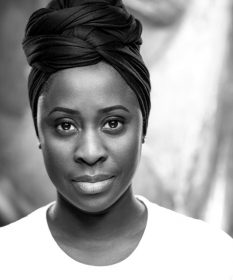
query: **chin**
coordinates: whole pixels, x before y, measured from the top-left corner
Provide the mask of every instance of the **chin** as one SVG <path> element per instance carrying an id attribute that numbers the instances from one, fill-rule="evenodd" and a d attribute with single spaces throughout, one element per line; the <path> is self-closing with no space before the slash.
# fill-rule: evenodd
<path id="1" fill-rule="evenodd" d="M 66 203 L 67 203 L 71 204 L 69 205 L 74 208 L 73 211 L 77 211 L 78 210 L 84 213 L 93 215 L 97 215 L 106 213 L 112 209 L 112 207 L 116 205 L 116 204 L 122 196 L 126 193 L 128 189 L 123 192 L 117 195 L 116 193 L 113 198 L 108 194 L 102 194 L 104 193 L 99 194 L 87 195 L 79 195 L 75 201 L 73 195 L 72 198 L 68 199 L 63 197 L 64 200 L 65 198 Z"/>

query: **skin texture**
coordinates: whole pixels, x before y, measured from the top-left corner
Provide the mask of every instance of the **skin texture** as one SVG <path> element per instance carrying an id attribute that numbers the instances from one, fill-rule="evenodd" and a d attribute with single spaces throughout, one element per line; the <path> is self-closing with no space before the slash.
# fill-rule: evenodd
<path id="1" fill-rule="evenodd" d="M 48 174 L 57 190 L 58 195 L 56 204 L 48 211 L 48 223 L 52 234 L 60 247 L 75 260 L 92 265 L 109 265 L 121 261 L 131 254 L 141 239 L 146 225 L 147 213 L 145 206 L 132 195 L 131 182 L 140 158 L 142 141 L 142 116 L 136 96 L 120 75 L 109 65 L 102 62 L 92 66 L 67 69 L 56 73 L 51 80 L 46 93 L 39 98 L 38 107 L 38 124 L 39 134 L 44 160 Z M 105 173 L 110 179 L 107 183 L 85 184 L 78 182 L 77 177 L 85 175 L 93 176 Z"/>

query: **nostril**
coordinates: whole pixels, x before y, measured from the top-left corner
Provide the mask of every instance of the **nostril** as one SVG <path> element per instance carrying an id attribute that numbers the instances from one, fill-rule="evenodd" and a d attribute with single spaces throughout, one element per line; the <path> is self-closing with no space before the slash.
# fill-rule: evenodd
<path id="1" fill-rule="evenodd" d="M 103 153 L 100 155 L 95 154 L 87 153 L 76 152 L 74 155 L 74 161 L 80 164 L 85 164 L 91 166 L 95 165 L 99 163 L 103 163 L 107 158 L 107 155 Z"/>
<path id="2" fill-rule="evenodd" d="M 78 163 L 86 164 L 90 166 L 103 162 L 107 159 L 107 152 L 102 139 L 99 134 L 98 131 L 94 130 L 92 129 L 93 128 L 85 130 L 79 139 L 75 148 L 74 155 L 74 160 Z"/>

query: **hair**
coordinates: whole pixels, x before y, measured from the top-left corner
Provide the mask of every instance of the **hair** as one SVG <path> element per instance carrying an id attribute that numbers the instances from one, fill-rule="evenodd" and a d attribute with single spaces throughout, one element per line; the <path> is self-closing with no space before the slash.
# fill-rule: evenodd
<path id="1" fill-rule="evenodd" d="M 102 61 L 106 62 L 116 69 L 137 96 L 143 117 L 143 134 L 146 135 L 149 114 L 151 105 L 150 100 L 150 89 L 151 91 L 149 72 L 144 63 L 140 53 L 142 24 L 130 14 L 129 14 L 121 0 L 54 0 L 49 3 L 47 7 L 35 11 L 31 16 L 26 27 L 25 36 L 23 42 L 23 47 L 29 64 L 32 68 L 28 80 L 29 99 L 36 131 L 38 136 L 37 119 L 37 105 L 39 96 L 47 89 L 51 75 L 62 69 L 92 65 Z"/>

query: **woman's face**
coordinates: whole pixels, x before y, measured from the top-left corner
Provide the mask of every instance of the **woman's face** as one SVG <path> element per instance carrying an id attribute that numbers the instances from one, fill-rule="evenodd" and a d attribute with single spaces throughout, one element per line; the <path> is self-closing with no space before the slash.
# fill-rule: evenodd
<path id="1" fill-rule="evenodd" d="M 48 174 L 60 195 L 73 205 L 83 211 L 94 213 L 101 212 L 110 207 L 123 195 L 130 186 L 132 178 L 134 174 L 141 154 L 142 132 L 142 114 L 136 96 L 117 71 L 109 65 L 102 62 L 95 65 L 68 69 L 57 72 L 51 81 L 46 93 L 38 99 L 38 123 L 39 135 L 46 167 Z"/>

